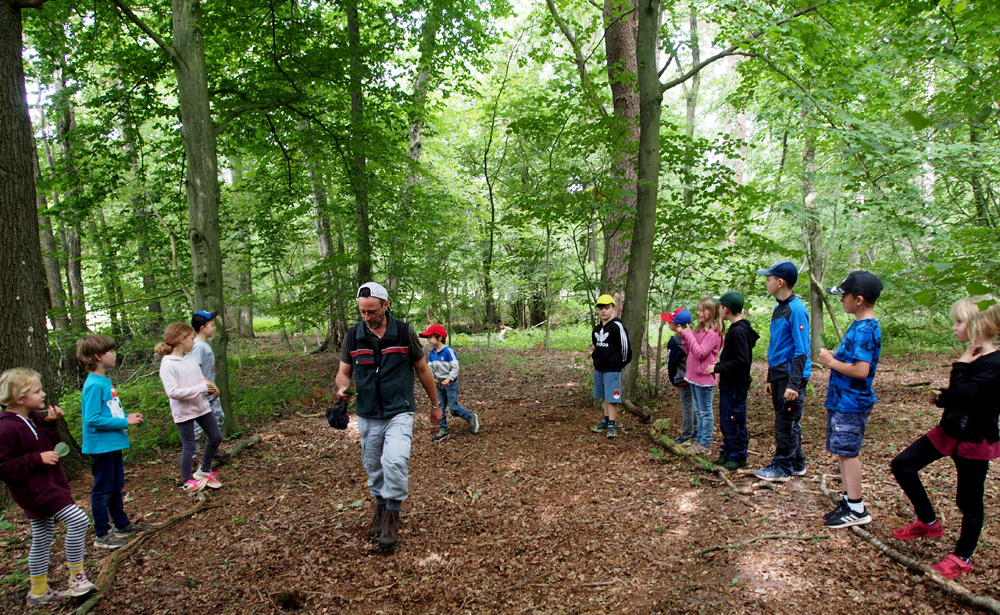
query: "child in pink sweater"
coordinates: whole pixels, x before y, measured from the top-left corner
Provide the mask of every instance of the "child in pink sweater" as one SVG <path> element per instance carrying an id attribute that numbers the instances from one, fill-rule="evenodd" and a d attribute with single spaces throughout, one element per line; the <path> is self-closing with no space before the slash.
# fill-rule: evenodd
<path id="1" fill-rule="evenodd" d="M 155 347 L 154 351 L 162 356 L 159 374 L 169 401 L 172 416 L 182 441 L 181 468 L 183 487 L 187 492 L 197 492 L 206 487 L 217 489 L 222 486 L 216 473 L 212 469 L 213 460 L 222 440 L 222 434 L 206 397 L 206 393 L 217 394 L 216 386 L 203 376 L 200 366 L 194 358 L 188 355 L 194 347 L 194 329 L 183 322 L 170 324 L 164 334 L 164 341 Z M 208 436 L 201 467 L 192 477 L 192 458 L 197 447 L 194 426 L 196 422 Z"/>
<path id="2" fill-rule="evenodd" d="M 697 419 L 697 433 L 694 443 L 690 445 L 689 450 L 694 455 L 707 455 L 711 449 L 714 427 L 713 392 L 716 381 L 716 375 L 707 373 L 708 366 L 714 366 L 723 343 L 724 325 L 719 305 L 714 303 L 709 296 L 699 302 L 697 312 L 699 323 L 693 330 L 685 326 L 681 331 L 684 349 L 687 354 L 687 368 L 685 379 L 692 386 L 691 390 L 694 408 Z"/>

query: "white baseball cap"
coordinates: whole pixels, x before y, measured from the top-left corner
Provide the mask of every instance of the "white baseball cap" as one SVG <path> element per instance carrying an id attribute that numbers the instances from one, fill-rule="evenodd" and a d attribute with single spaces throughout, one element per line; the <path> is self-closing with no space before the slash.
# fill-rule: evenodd
<path id="1" fill-rule="evenodd" d="M 387 290 L 381 285 L 375 282 L 369 282 L 360 286 L 358 290 L 357 297 L 358 298 L 369 296 L 384 300 L 388 300 L 389 298 Z"/>

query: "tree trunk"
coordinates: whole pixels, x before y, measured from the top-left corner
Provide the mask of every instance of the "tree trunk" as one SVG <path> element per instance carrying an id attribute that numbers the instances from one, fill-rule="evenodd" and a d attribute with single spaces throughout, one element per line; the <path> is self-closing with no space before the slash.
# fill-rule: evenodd
<path id="1" fill-rule="evenodd" d="M 218 176 L 217 138 L 211 115 L 200 1 L 196 0 L 173 0 L 172 16 L 174 61 L 181 120 L 181 134 L 185 149 L 187 173 L 186 184 L 190 244 L 194 285 L 194 309 L 213 311 L 225 314 L 224 286 L 219 231 L 219 210 L 220 190 Z M 216 383 L 225 415 L 223 432 L 227 437 L 239 431 L 231 410 L 228 370 L 228 330 L 223 320 L 211 341 L 216 358 Z"/>
<path id="2" fill-rule="evenodd" d="M 237 334 L 240 338 L 249 339 L 255 338 L 255 334 L 253 318 L 254 311 L 253 302 L 253 286 L 252 273 L 253 259 L 249 241 L 243 247 L 243 253 L 240 257 L 238 269 L 238 277 L 239 293 L 242 299 L 238 314 Z"/>
<path id="3" fill-rule="evenodd" d="M 364 118 L 364 98 L 362 74 L 362 52 L 357 0 L 346 0 L 344 6 L 347 14 L 348 28 L 348 44 L 350 51 L 350 65 L 349 72 L 351 107 L 351 150 L 353 159 L 352 182 L 354 190 L 357 215 L 357 233 L 358 255 L 357 286 L 372 280 L 372 259 L 369 229 L 369 207 L 367 181 Z"/>
<path id="4" fill-rule="evenodd" d="M 59 403 L 54 366 L 50 359 L 46 320 L 45 272 L 39 237 L 34 168 L 36 152 L 28 109 L 23 67 L 21 11 L 8 2 L 0 2 L 0 221 L 0 240 L 5 248 L 0 251 L 0 372 L 18 366 L 31 367 L 40 373 L 50 403 Z M 60 420 L 60 430 L 72 453 L 63 459 L 63 466 L 68 476 L 74 479 L 85 465 L 79 447 L 66 429 L 65 422 Z M 0 509 L 9 501 L 5 488 L 0 496 Z"/>
<path id="5" fill-rule="evenodd" d="M 981 172 L 974 167 L 971 172 L 970 183 L 972 189 L 975 212 L 974 222 L 977 226 L 986 227 L 993 226 L 989 210 L 987 199 L 982 185 Z M 972 148 L 972 159 L 978 159 L 978 145 L 980 138 L 980 126 L 973 122 L 969 129 L 969 141 Z"/>
<path id="6" fill-rule="evenodd" d="M 66 310 L 66 297 L 61 274 L 58 257 L 58 249 L 53 232 L 51 220 L 48 215 L 47 199 L 42 191 L 37 191 L 36 199 L 38 212 L 40 231 L 40 243 L 42 251 L 49 297 L 50 315 L 53 328 L 57 330 L 66 330 L 69 326 L 68 314 Z M 41 177 L 38 163 L 36 150 L 34 158 L 35 176 L 36 180 Z"/>
<path id="7" fill-rule="evenodd" d="M 685 129 L 688 139 L 694 138 L 696 123 L 696 113 L 700 89 L 700 72 L 691 77 L 690 86 L 682 84 L 686 109 L 686 124 Z M 691 53 L 691 65 L 695 66 L 701 61 L 700 54 L 700 41 L 697 9 L 692 3 L 690 7 L 689 22 L 689 45 Z M 688 188 L 687 178 L 690 174 L 692 168 L 686 165 L 684 169 L 685 173 L 684 186 L 682 190 L 682 200 L 686 211 L 693 205 L 693 192 Z"/>
<path id="8" fill-rule="evenodd" d="M 646 335 L 646 319 L 655 232 L 657 199 L 660 164 L 660 124 L 662 96 L 656 61 L 659 0 L 639 0 L 637 15 L 638 27 L 637 37 L 638 81 L 640 105 L 637 196 L 635 217 L 622 314 L 622 320 L 629 332 L 629 341 L 636 357 L 622 373 L 623 400 L 628 400 L 634 391 L 638 374 L 638 349 L 642 348 Z"/>
<path id="9" fill-rule="evenodd" d="M 823 314 L 823 289 L 821 285 L 823 281 L 825 264 L 822 249 L 822 234 L 820 214 L 816 201 L 817 195 L 815 189 L 815 144 L 811 135 L 807 132 L 804 145 L 802 187 L 803 201 L 805 213 L 804 230 L 809 286 L 811 360 L 816 361 L 823 346 L 824 321 Z"/>
<path id="10" fill-rule="evenodd" d="M 637 73 L 637 34 L 638 22 L 634 0 L 604 0 L 603 16 L 606 29 L 605 42 L 608 71 L 615 117 L 619 120 L 610 140 L 612 144 L 623 144 L 613 153 L 614 161 L 613 177 L 616 208 L 619 212 L 633 211 L 637 202 L 637 176 L 635 155 L 632 150 L 639 139 L 640 94 L 636 90 L 634 77 Z M 634 220 L 628 213 L 613 213 L 606 216 L 603 222 L 604 240 L 604 258 L 602 270 L 601 290 L 615 296 L 620 315 L 623 309 L 623 289 L 626 283 Z"/>

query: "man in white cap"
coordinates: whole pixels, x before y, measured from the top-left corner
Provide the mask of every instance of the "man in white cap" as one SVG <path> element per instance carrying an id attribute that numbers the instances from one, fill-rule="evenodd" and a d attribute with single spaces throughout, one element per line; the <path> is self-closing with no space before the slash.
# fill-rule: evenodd
<path id="1" fill-rule="evenodd" d="M 379 549 L 392 550 L 398 542 L 399 518 L 402 501 L 408 497 L 408 468 L 416 403 L 414 397 L 414 373 L 418 377 L 431 402 L 431 420 L 434 425 L 440 424 L 442 414 L 432 373 L 424 357 L 420 341 L 414 329 L 406 323 L 395 319 L 389 312 L 388 292 L 382 285 L 369 281 L 358 288 L 357 299 L 362 321 L 347 331 L 342 347 L 339 370 L 336 377 L 337 395 L 346 401 L 351 395 L 348 389 L 353 375 L 358 390 L 357 417 L 364 466 L 368 475 L 368 485 L 375 502 L 375 509 L 368 535 L 379 537 Z"/>

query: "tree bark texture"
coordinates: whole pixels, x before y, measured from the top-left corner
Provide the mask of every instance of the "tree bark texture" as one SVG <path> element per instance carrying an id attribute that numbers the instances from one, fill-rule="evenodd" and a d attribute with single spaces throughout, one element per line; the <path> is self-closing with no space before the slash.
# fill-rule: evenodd
<path id="1" fill-rule="evenodd" d="M 824 278 L 825 265 L 822 244 L 822 230 L 815 186 L 815 144 L 811 136 L 807 134 L 804 141 L 802 187 L 805 216 L 804 225 L 804 234 L 807 262 L 809 290 L 810 320 L 810 354 L 813 361 L 818 359 L 819 351 L 823 346 L 824 318 L 823 313 L 823 296 L 824 290 L 821 286 Z"/>
<path id="2" fill-rule="evenodd" d="M 614 160 L 614 212 L 606 215 L 604 221 L 604 258 L 602 272 L 601 290 L 615 296 L 620 314 L 623 308 L 623 289 L 625 285 L 634 224 L 632 212 L 637 204 L 637 182 L 636 159 L 633 149 L 639 139 L 640 93 L 636 90 L 637 58 L 637 35 L 638 23 L 635 0 L 604 0 L 603 15 L 606 29 L 605 44 L 609 78 L 615 117 L 620 121 L 613 134 Z M 655 53 L 651 61 L 655 64 Z"/>
<path id="3" fill-rule="evenodd" d="M 367 185 L 364 116 L 364 100 L 362 70 L 362 49 L 361 45 L 358 6 L 357 0 L 346 0 L 344 4 L 348 23 L 348 45 L 350 49 L 351 146 L 353 169 L 352 173 L 357 215 L 357 234 L 358 256 L 357 286 L 372 280 L 372 259 L 369 228 L 369 203 Z"/>
<path id="4" fill-rule="evenodd" d="M 35 169 L 36 152 L 28 109 L 22 58 L 22 33 L 21 10 L 15 8 L 8 2 L 0 2 L 0 221 L 0 242 L 4 247 L 0 252 L 0 371 L 20 366 L 30 367 L 39 372 L 50 403 L 58 403 L 58 390 L 55 384 L 55 369 L 50 357 L 46 321 L 47 304 L 44 267 L 40 243 L 36 200 Z M 83 466 L 83 458 L 75 441 L 66 429 L 65 422 L 60 420 L 60 430 L 71 449 L 71 454 L 64 459 L 64 467 L 68 475 L 75 478 Z M 0 507 L 6 503 L 7 493 L 3 490 Z"/>
<path id="5" fill-rule="evenodd" d="M 631 253 L 628 264 L 622 320 L 629 332 L 629 341 L 634 350 L 643 348 L 646 337 L 647 310 L 655 230 L 659 172 L 660 168 L 660 125 L 662 96 L 656 61 L 659 0 L 639 0 L 637 13 L 638 27 L 637 39 L 638 79 L 640 106 L 640 121 L 635 225 L 632 232 Z M 638 374 L 638 352 L 634 352 L 635 358 L 622 372 L 623 399 L 627 401 L 634 391 Z"/>
<path id="6" fill-rule="evenodd" d="M 42 251 L 49 297 L 50 315 L 53 329 L 60 330 L 68 329 L 69 325 L 68 314 L 66 310 L 66 297 L 58 257 L 58 248 L 52 228 L 52 223 L 48 213 L 47 199 L 42 191 L 37 191 L 36 198 L 40 230 L 40 243 Z M 36 150 L 34 158 L 35 175 L 36 181 L 41 177 L 38 163 Z"/>
<path id="7" fill-rule="evenodd" d="M 173 0 L 172 13 L 174 64 L 178 85 L 178 97 L 181 119 L 181 133 L 186 155 L 186 190 L 194 287 L 194 310 L 218 311 L 221 315 L 225 314 L 224 288 L 219 233 L 219 210 L 220 190 L 218 176 L 217 138 L 212 121 L 200 0 Z M 223 321 L 211 341 L 216 357 L 216 381 L 225 415 L 223 434 L 229 437 L 238 429 L 231 411 L 227 356 L 229 334 Z"/>

